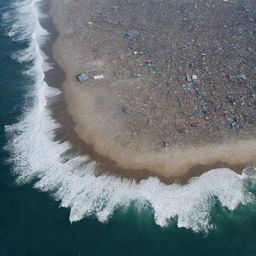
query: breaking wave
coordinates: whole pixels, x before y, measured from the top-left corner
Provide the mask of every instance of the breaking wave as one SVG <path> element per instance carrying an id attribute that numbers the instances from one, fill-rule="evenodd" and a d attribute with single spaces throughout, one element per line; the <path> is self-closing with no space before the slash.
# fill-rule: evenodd
<path id="1" fill-rule="evenodd" d="M 12 4 L 3 17 L 7 30 L 8 36 L 13 40 L 20 42 L 27 42 L 27 48 L 13 54 L 13 58 L 19 62 L 25 63 L 32 62 L 31 66 L 25 73 L 34 80 L 33 89 L 31 93 L 34 100 L 33 106 L 28 107 L 20 121 L 13 125 L 4 127 L 9 138 L 7 149 L 11 154 L 10 160 L 14 165 L 14 171 L 17 177 L 17 182 L 21 184 L 36 180 L 33 186 L 41 191 L 49 192 L 56 200 L 60 201 L 61 207 L 70 207 L 70 222 L 77 221 L 87 216 L 95 215 L 102 222 L 107 221 L 118 206 L 127 206 L 134 201 L 139 208 L 150 204 L 156 223 L 161 226 L 166 226 L 173 217 L 177 220 L 177 226 L 193 229 L 195 231 L 206 231 L 211 227 L 211 210 L 217 201 L 224 207 L 233 210 L 240 205 L 246 204 L 254 199 L 253 195 L 249 193 L 246 186 L 248 179 L 255 179 L 255 173 L 246 171 L 239 175 L 228 169 L 221 169 L 211 170 L 198 177 L 193 178 L 185 185 L 172 184 L 166 185 L 160 182 L 158 178 L 152 177 L 137 183 L 135 181 L 102 175 L 97 178 L 94 174 L 95 162 L 88 163 L 86 156 L 76 156 L 66 161 L 64 154 L 72 146 L 67 142 L 61 143 L 54 140 L 54 130 L 60 126 L 53 120 L 47 107 L 48 100 L 61 92 L 47 85 L 44 80 L 44 72 L 52 67 L 47 61 L 47 58 L 40 49 L 40 45 L 46 40 L 49 34 L 46 30 L 41 27 L 39 21 L 42 16 L 38 6 L 42 0 L 23 0 Z"/>

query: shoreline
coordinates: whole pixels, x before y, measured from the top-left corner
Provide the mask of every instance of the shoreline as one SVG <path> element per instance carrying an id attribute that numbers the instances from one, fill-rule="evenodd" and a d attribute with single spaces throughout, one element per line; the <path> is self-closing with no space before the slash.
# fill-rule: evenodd
<path id="1" fill-rule="evenodd" d="M 152 153 L 143 155 L 139 160 L 134 156 L 128 156 L 129 160 L 125 159 L 124 154 L 117 156 L 121 152 L 120 148 L 115 148 L 111 153 L 103 142 L 103 148 L 92 139 L 92 133 L 81 132 L 84 128 L 79 119 L 79 114 L 75 115 L 70 103 L 70 98 L 67 94 L 67 83 L 72 84 L 72 81 L 66 79 L 64 82 L 64 91 L 66 90 L 65 96 L 61 95 L 61 99 L 58 100 L 57 104 L 54 103 L 53 117 L 64 126 L 56 133 L 56 138 L 61 139 L 65 133 L 65 139 L 71 142 L 75 147 L 75 152 L 78 148 L 81 154 L 85 154 L 90 156 L 92 160 L 96 160 L 98 169 L 96 173 L 100 174 L 104 172 L 122 177 L 133 178 L 138 181 L 151 176 L 157 176 L 162 181 L 166 183 L 180 182 L 184 183 L 191 177 L 200 175 L 208 170 L 223 167 L 228 167 L 240 173 L 244 167 L 254 163 L 253 159 L 256 159 L 256 155 L 248 152 L 248 156 L 243 156 L 244 158 L 235 160 L 231 158 L 235 155 L 239 155 L 241 151 L 250 151 L 256 148 L 256 143 L 249 141 L 238 145 L 237 142 L 230 145 L 224 144 L 221 152 L 221 146 L 205 146 L 201 151 L 197 149 L 197 153 L 192 153 L 196 148 L 187 149 L 186 146 L 176 148 L 181 153 L 178 155 L 176 149 L 169 151 L 163 149 L 162 153 L 154 152 L 153 160 L 150 159 Z M 53 49 L 53 59 L 56 59 L 64 71 L 65 69 L 61 57 L 56 55 L 56 50 Z M 169 165 L 180 160 L 179 168 L 172 172 L 168 166 Z M 214 153 L 218 156 L 212 156 L 207 160 L 207 156 Z M 46 79 L 49 79 L 50 85 L 52 80 L 46 73 Z M 69 111 L 65 112 L 66 103 L 69 107 Z M 177 157 L 170 161 L 169 159 L 173 155 Z M 201 157 L 201 152 L 206 153 L 205 157 Z M 59 116 L 61 108 L 63 112 L 62 117 Z M 223 152 L 226 156 L 220 156 Z M 187 157 L 184 153 L 187 150 Z M 70 76 L 68 72 L 64 72 Z M 197 160 L 193 159 L 197 156 Z M 182 162 L 185 157 L 187 159 Z"/>
<path id="2" fill-rule="evenodd" d="M 61 126 L 51 116 L 51 112 L 47 103 L 59 93 L 58 89 L 48 86 L 44 80 L 44 71 L 51 67 L 47 62 L 47 57 L 39 48 L 47 37 L 46 30 L 38 23 L 38 18 L 45 17 L 40 11 L 37 0 L 30 2 L 24 1 L 9 12 L 11 18 L 17 16 L 12 14 L 21 14 L 17 23 L 12 24 L 10 37 L 25 33 L 28 42 L 26 50 L 21 52 L 22 54 L 16 56 L 15 61 L 21 61 L 25 63 L 33 56 L 33 60 L 36 65 L 26 65 L 19 71 L 33 71 L 28 74 L 31 79 L 28 87 L 23 88 L 22 95 L 32 95 L 30 104 L 24 106 L 25 101 L 20 102 L 17 118 L 5 126 L 5 135 L 8 140 L 3 150 L 8 154 L 7 164 L 11 167 L 12 180 L 17 185 L 28 185 L 32 190 L 36 190 L 47 195 L 57 207 L 70 209 L 65 216 L 66 222 L 68 215 L 71 224 L 86 218 L 92 218 L 102 223 L 108 222 L 116 212 L 117 208 L 125 211 L 129 205 L 138 213 L 146 206 L 146 210 L 154 219 L 154 225 L 164 227 L 174 220 L 178 227 L 182 227 L 196 231 L 207 231 L 212 227 L 209 213 L 217 200 L 225 209 L 234 210 L 240 205 L 248 203 L 248 196 L 243 192 L 248 179 L 254 175 L 254 170 L 245 170 L 241 176 L 231 170 L 225 169 L 212 170 L 197 178 L 189 180 L 189 184 L 182 186 L 177 184 L 167 185 L 161 182 L 155 176 L 137 183 L 133 180 L 118 178 L 104 174 L 97 177 L 94 172 L 95 162 L 87 162 L 88 157 L 77 155 L 69 156 L 70 144 L 65 140 L 54 140 L 54 130 Z M 18 85 L 27 86 L 27 79 L 22 79 Z M 21 37 L 17 46 L 23 45 L 25 39 Z M 21 48 L 17 47 L 13 52 Z M 21 117 L 19 113 L 25 113 Z"/>

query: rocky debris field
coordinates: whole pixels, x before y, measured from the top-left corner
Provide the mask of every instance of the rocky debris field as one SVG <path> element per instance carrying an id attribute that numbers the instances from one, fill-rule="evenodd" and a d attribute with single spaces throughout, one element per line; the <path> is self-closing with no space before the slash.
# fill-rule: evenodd
<path id="1" fill-rule="evenodd" d="M 129 91 L 120 89 L 123 102 L 117 110 L 134 134 L 146 133 L 148 131 L 159 147 L 166 147 L 173 144 L 186 143 L 200 143 L 217 142 L 226 138 L 253 136 L 256 125 L 256 43 L 256 1 L 252 0 L 124 0 L 115 0 L 99 1 L 84 3 L 84 8 L 77 12 L 76 19 L 73 23 L 74 36 L 86 42 L 89 46 L 87 50 L 96 58 L 106 58 L 111 69 L 112 80 L 116 82 L 127 80 L 134 80 Z M 84 9 L 88 10 L 87 20 L 84 17 Z"/>

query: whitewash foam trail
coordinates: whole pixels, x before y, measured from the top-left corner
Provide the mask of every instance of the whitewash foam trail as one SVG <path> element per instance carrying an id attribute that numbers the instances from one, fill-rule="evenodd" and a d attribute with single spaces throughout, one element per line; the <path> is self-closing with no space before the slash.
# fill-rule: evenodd
<path id="1" fill-rule="evenodd" d="M 14 165 L 17 182 L 22 184 L 29 182 L 35 178 L 37 180 L 34 185 L 39 190 L 51 193 L 55 199 L 61 201 L 61 206 L 70 208 L 70 221 L 77 221 L 87 216 L 94 215 L 101 221 L 107 221 L 118 206 L 126 206 L 135 201 L 138 207 L 143 207 L 147 204 L 150 204 L 155 218 L 155 222 L 161 226 L 166 226 L 171 218 L 177 218 L 178 227 L 190 228 L 196 231 L 206 231 L 213 226 L 209 225 L 211 209 L 217 200 L 224 206 L 232 210 L 241 204 L 245 204 L 253 200 L 253 196 L 247 192 L 244 185 L 249 175 L 239 175 L 228 169 L 218 169 L 209 171 L 197 178 L 191 179 L 187 185 L 165 185 L 156 178 L 149 178 L 138 183 L 130 180 L 117 178 L 104 175 L 97 178 L 94 174 L 94 163 L 86 164 L 87 156 L 77 156 L 65 162 L 63 156 L 70 147 L 69 143 L 60 143 L 54 140 L 53 130 L 60 126 L 50 117 L 50 113 L 47 107 L 47 100 L 60 92 L 48 86 L 44 81 L 44 71 L 52 67 L 47 62 L 46 56 L 41 52 L 40 47 L 49 33 L 41 27 L 39 22 L 40 14 L 37 4 L 40 0 L 24 0 L 14 4 L 3 17 L 8 27 L 8 34 L 13 40 L 28 42 L 28 48 L 13 54 L 13 58 L 20 62 L 33 61 L 33 66 L 25 73 L 34 78 L 35 82 L 32 92 L 34 99 L 34 104 L 26 110 L 22 119 L 16 124 L 6 127 L 6 132 L 10 138 L 7 147 L 11 154 L 11 161 Z M 255 179 L 255 175 L 250 175 L 250 179 Z"/>

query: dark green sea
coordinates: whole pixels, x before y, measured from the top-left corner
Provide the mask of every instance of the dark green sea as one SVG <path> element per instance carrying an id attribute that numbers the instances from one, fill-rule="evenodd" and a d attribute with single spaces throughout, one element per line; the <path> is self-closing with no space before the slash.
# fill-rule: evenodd
<path id="1" fill-rule="evenodd" d="M 59 91 L 45 84 L 43 71 L 53 67 L 39 48 L 49 36 L 38 21 L 47 18 L 41 15 L 36 0 L 0 0 L 0 8 L 0 151 L 0 256 L 46 255 L 61 256 L 69 255 L 108 256 L 159 255 L 179 256 L 196 255 L 237 255 L 241 256 L 256 255 L 256 177 L 254 168 L 248 168 L 241 176 L 228 169 L 212 170 L 199 177 L 193 179 L 186 185 L 164 185 L 156 178 L 150 178 L 138 184 L 132 181 L 105 176 L 95 177 L 93 171 L 94 163 L 87 160 L 86 156 L 73 156 L 68 158 L 65 154 L 71 146 L 67 141 L 54 141 L 53 130 L 60 126 L 51 117 L 47 104 L 48 100 L 54 100 Z"/>

